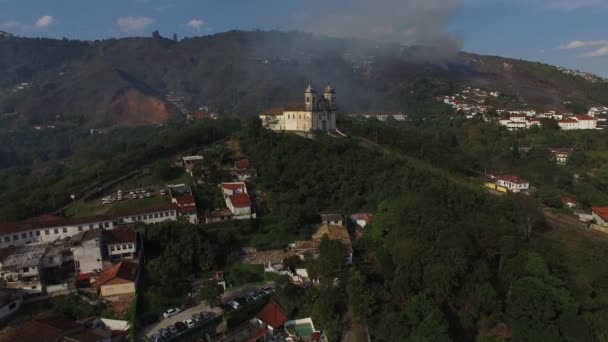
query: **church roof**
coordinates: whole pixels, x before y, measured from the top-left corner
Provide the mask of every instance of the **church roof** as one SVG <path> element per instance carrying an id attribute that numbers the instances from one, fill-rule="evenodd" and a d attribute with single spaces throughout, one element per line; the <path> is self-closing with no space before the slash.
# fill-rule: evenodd
<path id="1" fill-rule="evenodd" d="M 289 105 L 283 110 L 288 111 L 306 111 L 306 107 L 304 103 L 294 103 Z"/>

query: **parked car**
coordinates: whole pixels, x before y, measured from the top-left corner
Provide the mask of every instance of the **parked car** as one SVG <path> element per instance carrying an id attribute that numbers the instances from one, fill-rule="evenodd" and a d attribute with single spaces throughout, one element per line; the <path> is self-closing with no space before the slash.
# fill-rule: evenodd
<path id="1" fill-rule="evenodd" d="M 171 334 L 170 330 L 165 328 L 161 328 L 159 331 L 159 334 L 164 337 L 168 337 L 172 335 Z"/>
<path id="2" fill-rule="evenodd" d="M 165 196 L 166 195 L 166 191 L 164 190 L 160 190 L 160 192 L 159 192 L 161 196 Z"/>
<path id="3" fill-rule="evenodd" d="M 172 325 L 168 327 L 168 328 L 173 336 L 174 335 L 175 335 L 179 333 L 180 332 L 175 325 Z"/>
<path id="4" fill-rule="evenodd" d="M 201 322 L 204 318 L 205 317 L 201 315 L 203 314 L 197 313 L 193 315 L 192 316 L 192 320 L 197 323 Z"/>
<path id="5" fill-rule="evenodd" d="M 252 299 L 252 301 L 256 301 L 261 298 L 261 297 L 254 292 L 251 292 L 248 297 Z"/>
<path id="6" fill-rule="evenodd" d="M 191 319 L 187 319 L 182 323 L 186 324 L 187 328 L 193 328 L 195 325 L 195 321 Z"/>
<path id="7" fill-rule="evenodd" d="M 153 334 L 151 337 L 152 341 L 155 342 L 159 342 L 165 339 L 164 338 L 162 335 L 158 334 Z"/>
<path id="8" fill-rule="evenodd" d="M 163 313 L 163 317 L 167 318 L 171 317 L 175 315 L 181 311 L 179 308 L 173 308 L 169 309 L 164 312 Z"/>
<path id="9" fill-rule="evenodd" d="M 235 300 L 233 302 L 232 300 L 229 304 L 232 308 L 236 310 L 237 309 L 239 308 L 241 304 Z"/>
<path id="10" fill-rule="evenodd" d="M 188 327 L 185 323 L 180 321 L 181 322 L 176 322 L 174 325 L 175 328 L 180 332 L 184 331 L 188 329 Z"/>

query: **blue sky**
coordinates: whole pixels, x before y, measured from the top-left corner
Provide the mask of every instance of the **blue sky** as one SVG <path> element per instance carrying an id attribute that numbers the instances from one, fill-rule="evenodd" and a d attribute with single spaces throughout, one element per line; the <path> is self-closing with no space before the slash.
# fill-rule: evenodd
<path id="1" fill-rule="evenodd" d="M 540 61 L 597 73 L 608 77 L 608 0 L 310 0 L 306 1 L 286 0 L 80 0 L 0 0 L 0 29 L 22 36 L 64 37 L 86 39 L 143 35 L 147 36 L 157 28 L 165 37 L 177 33 L 180 37 L 210 34 L 233 29 L 299 29 L 337 36 L 347 35 L 399 41 L 405 44 L 442 43 L 447 40 L 458 42 L 465 51 Z"/>

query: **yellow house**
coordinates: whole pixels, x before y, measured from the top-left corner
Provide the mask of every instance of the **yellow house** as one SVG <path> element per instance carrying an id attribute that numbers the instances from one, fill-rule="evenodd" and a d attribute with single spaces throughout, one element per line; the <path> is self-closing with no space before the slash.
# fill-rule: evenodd
<path id="1" fill-rule="evenodd" d="M 102 271 L 102 272 L 97 279 L 92 285 L 93 288 L 97 289 L 99 298 L 108 299 L 106 300 L 113 301 L 120 300 L 126 296 L 131 296 L 135 295 L 139 273 L 138 265 L 136 263 L 126 260 L 124 260 L 119 263 Z"/>

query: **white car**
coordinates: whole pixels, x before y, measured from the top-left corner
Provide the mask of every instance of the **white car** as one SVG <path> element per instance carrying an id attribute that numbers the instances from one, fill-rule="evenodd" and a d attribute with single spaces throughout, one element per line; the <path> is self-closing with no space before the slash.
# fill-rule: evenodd
<path id="1" fill-rule="evenodd" d="M 168 318 L 173 316 L 177 314 L 181 311 L 179 308 L 173 308 L 169 309 L 164 312 L 163 313 L 163 317 Z"/>
<path id="2" fill-rule="evenodd" d="M 185 320 L 184 321 L 184 325 L 185 323 L 188 328 L 193 328 L 195 326 L 195 322 L 191 319 L 187 319 Z"/>
<path id="3" fill-rule="evenodd" d="M 230 302 L 229 305 L 233 307 L 235 310 L 239 308 L 240 304 L 238 302 L 234 301 Z"/>

